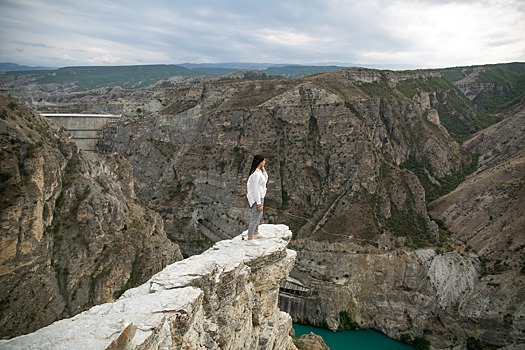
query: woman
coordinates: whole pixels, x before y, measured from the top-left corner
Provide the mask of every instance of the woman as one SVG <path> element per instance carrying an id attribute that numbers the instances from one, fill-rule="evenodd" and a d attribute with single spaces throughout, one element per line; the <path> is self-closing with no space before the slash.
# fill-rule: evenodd
<path id="1" fill-rule="evenodd" d="M 247 184 L 247 197 L 251 211 L 251 216 L 248 231 L 248 240 L 252 241 L 255 235 L 259 234 L 258 228 L 262 218 L 264 199 L 266 192 L 266 186 L 268 179 L 268 175 L 265 170 L 265 166 L 266 162 L 263 155 L 256 154 L 253 159 Z"/>

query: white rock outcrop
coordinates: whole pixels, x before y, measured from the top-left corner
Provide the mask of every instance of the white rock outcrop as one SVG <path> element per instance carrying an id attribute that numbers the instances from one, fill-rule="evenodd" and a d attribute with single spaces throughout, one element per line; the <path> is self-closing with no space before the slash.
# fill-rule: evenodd
<path id="1" fill-rule="evenodd" d="M 296 252 L 285 248 L 291 237 L 291 232 L 286 225 L 261 225 L 260 230 L 261 237 L 256 240 L 259 245 L 250 245 L 239 236 L 231 240 L 221 241 L 203 253 L 170 265 L 139 287 L 129 290 L 116 302 L 99 305 L 72 318 L 58 321 L 33 333 L 8 340 L 0 341 L 0 349 L 204 349 L 229 349 L 292 350 L 297 349 L 289 335 L 292 325 L 291 317 L 278 309 L 279 282 L 287 277 L 295 262 Z"/>

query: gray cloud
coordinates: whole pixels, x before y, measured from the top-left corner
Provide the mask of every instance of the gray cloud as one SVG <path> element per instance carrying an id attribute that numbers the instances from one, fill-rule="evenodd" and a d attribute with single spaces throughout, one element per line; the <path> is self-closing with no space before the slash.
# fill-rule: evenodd
<path id="1" fill-rule="evenodd" d="M 125 64 L 239 61 L 293 63 L 343 62 L 349 63 L 406 64 L 421 67 L 490 63 L 523 60 L 516 56 L 524 51 L 525 39 L 519 34 L 524 32 L 524 7 L 519 0 L 303 0 L 282 1 L 272 0 L 261 2 L 242 0 L 198 0 L 186 2 L 163 0 L 146 2 L 133 0 L 96 1 L 42 0 L 25 1 L 3 0 L 0 5 L 0 61 L 34 65 Z"/>

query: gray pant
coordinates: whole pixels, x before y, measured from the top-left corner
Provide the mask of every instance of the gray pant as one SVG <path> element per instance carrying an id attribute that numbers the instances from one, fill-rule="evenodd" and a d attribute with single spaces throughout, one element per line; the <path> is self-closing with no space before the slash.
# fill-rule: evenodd
<path id="1" fill-rule="evenodd" d="M 258 228 L 263 216 L 263 211 L 258 211 L 258 207 L 257 203 L 254 203 L 251 207 L 251 212 L 250 221 L 248 229 L 248 237 L 252 237 L 254 232 L 258 232 Z M 262 204 L 264 204 L 264 200 L 262 200 Z"/>

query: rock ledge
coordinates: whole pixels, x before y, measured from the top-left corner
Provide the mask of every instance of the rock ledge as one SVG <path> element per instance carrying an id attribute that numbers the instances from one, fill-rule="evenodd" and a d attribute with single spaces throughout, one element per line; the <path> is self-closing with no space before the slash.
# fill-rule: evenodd
<path id="1" fill-rule="evenodd" d="M 33 333 L 8 340 L 0 341 L 0 348 L 5 349 L 266 349 L 296 349 L 289 334 L 292 324 L 290 316 L 279 310 L 277 304 L 280 281 L 287 277 L 295 262 L 296 252 L 285 248 L 291 237 L 291 232 L 286 225 L 261 225 L 260 230 L 262 238 L 256 239 L 261 245 L 249 245 L 238 236 L 231 240 L 220 241 L 202 254 L 174 263 L 155 275 L 147 283 L 128 291 L 117 301 L 96 306 L 72 318 L 58 321 Z"/>

